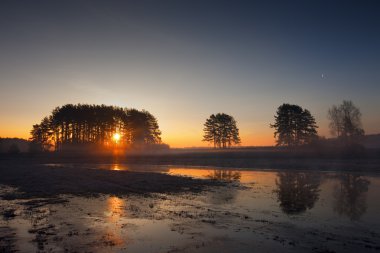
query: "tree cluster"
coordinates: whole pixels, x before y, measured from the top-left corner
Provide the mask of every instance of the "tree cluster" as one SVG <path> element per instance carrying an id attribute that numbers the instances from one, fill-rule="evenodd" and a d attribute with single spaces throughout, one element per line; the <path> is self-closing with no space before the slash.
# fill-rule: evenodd
<path id="1" fill-rule="evenodd" d="M 209 142 L 213 143 L 214 147 L 223 148 L 231 147 L 234 144 L 240 144 L 241 141 L 239 135 L 239 129 L 237 128 L 235 119 L 231 116 L 223 113 L 216 114 L 212 114 L 206 121 L 204 125 L 204 132 L 203 141 Z"/>
<path id="2" fill-rule="evenodd" d="M 42 119 L 40 124 L 33 125 L 31 132 L 32 148 L 39 150 L 61 150 L 64 146 L 86 144 L 104 146 L 113 145 L 112 138 L 116 132 L 122 137 L 119 141 L 122 146 L 141 147 L 161 143 L 161 133 L 156 118 L 147 111 L 102 105 L 68 104 L 61 107 L 55 108 L 50 115 Z M 291 147 L 309 144 L 317 139 L 317 127 L 315 119 L 308 110 L 296 105 L 284 103 L 277 110 L 274 123 L 269 126 L 275 129 L 274 135 L 277 146 L 286 146 Z M 328 113 L 331 132 L 346 143 L 353 143 L 358 137 L 363 135 L 364 131 L 361 126 L 361 112 L 351 101 L 344 101 L 341 105 L 331 107 Z M 230 115 L 223 113 L 217 113 L 210 116 L 205 122 L 203 140 L 213 144 L 215 148 L 227 148 L 241 143 L 239 132 L 235 119 Z"/>
<path id="3" fill-rule="evenodd" d="M 40 124 L 33 125 L 31 132 L 31 140 L 36 149 L 45 151 L 50 150 L 60 150 L 67 145 L 76 144 L 74 145 L 85 144 L 104 146 L 112 145 L 112 138 L 115 133 L 120 134 L 120 142 L 124 145 L 137 146 L 161 143 L 160 132 L 156 118 L 147 111 L 143 110 L 129 109 L 119 107 L 102 105 L 72 104 L 68 104 L 61 107 L 55 108 L 50 116 L 43 118 Z"/>
<path id="4" fill-rule="evenodd" d="M 297 146 L 307 144 L 309 144 L 317 138 L 317 126 L 314 118 L 308 110 L 301 107 L 297 105 L 287 104 L 282 104 L 278 109 L 275 116 L 275 123 L 270 125 L 275 131 L 274 135 L 276 139 L 277 146 Z"/>

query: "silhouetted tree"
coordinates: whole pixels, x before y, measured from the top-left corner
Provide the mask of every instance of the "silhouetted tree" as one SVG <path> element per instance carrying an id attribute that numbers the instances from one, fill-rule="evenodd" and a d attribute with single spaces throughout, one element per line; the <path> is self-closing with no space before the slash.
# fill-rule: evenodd
<path id="1" fill-rule="evenodd" d="M 31 131 L 31 136 L 32 146 L 34 150 L 46 151 L 51 149 L 60 150 L 65 145 L 94 145 L 107 146 L 111 145 L 113 135 L 118 132 L 121 137 L 120 143 L 123 145 L 144 145 L 157 144 L 161 143 L 160 132 L 156 118 L 147 111 L 140 111 L 133 109 L 125 109 L 118 107 L 102 105 L 95 105 L 79 104 L 75 105 L 67 104 L 63 106 L 55 108 L 50 116 L 43 119 L 40 124 L 34 125 Z"/>
<path id="2" fill-rule="evenodd" d="M 156 118 L 151 114 L 145 110 L 139 111 L 135 109 L 126 110 L 126 123 L 125 125 L 126 129 L 127 142 L 132 144 L 135 146 L 139 146 L 149 144 L 157 144 L 161 143 L 161 139 L 160 135 L 161 135 Z"/>
<path id="3" fill-rule="evenodd" d="M 364 178 L 359 175 L 347 173 L 340 176 L 340 183 L 336 186 L 334 194 L 335 200 L 334 207 L 334 211 L 340 215 L 344 215 L 348 216 L 352 220 L 359 220 L 361 216 L 365 213 L 367 209 L 366 196 L 370 182 L 370 181 Z"/>
<path id="4" fill-rule="evenodd" d="M 352 101 L 348 101 L 344 100 L 342 104 L 338 106 L 334 105 L 329 109 L 328 113 L 328 117 L 330 121 L 329 126 L 332 134 L 347 144 L 349 143 L 356 142 L 359 137 L 364 135 L 364 130 L 362 129 L 361 118 L 361 113 L 358 107 L 355 106 Z"/>
<path id="5" fill-rule="evenodd" d="M 308 110 L 296 105 L 286 104 L 282 104 L 277 110 L 275 117 L 275 123 L 269 127 L 275 128 L 274 138 L 277 138 L 276 143 L 277 146 L 296 146 L 305 144 L 309 144 L 317 138 L 317 126 L 314 118 Z"/>
<path id="6" fill-rule="evenodd" d="M 51 117 L 47 117 L 43 118 L 40 124 L 37 124 L 33 125 L 33 129 L 31 131 L 31 137 L 30 139 L 32 143 L 33 147 L 35 151 L 49 151 L 52 147 L 52 138 L 53 130 L 51 126 Z"/>
<path id="7" fill-rule="evenodd" d="M 204 125 L 204 132 L 203 141 L 209 142 L 213 143 L 214 147 L 223 148 L 231 147 L 234 144 L 240 144 L 241 142 L 239 135 L 239 129 L 237 128 L 235 119 L 231 116 L 223 113 L 219 113 L 215 115 L 213 113 L 206 121 Z"/>
<path id="8" fill-rule="evenodd" d="M 277 188 L 276 192 L 282 211 L 288 214 L 298 214 L 304 212 L 308 209 L 313 208 L 315 203 L 319 197 L 320 175 L 312 173 L 294 172 L 279 172 L 276 181 Z"/>

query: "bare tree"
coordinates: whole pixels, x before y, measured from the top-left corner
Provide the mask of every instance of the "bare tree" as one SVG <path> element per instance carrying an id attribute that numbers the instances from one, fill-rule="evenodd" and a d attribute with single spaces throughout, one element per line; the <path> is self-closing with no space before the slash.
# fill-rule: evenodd
<path id="1" fill-rule="evenodd" d="M 362 128 L 361 117 L 361 113 L 358 107 L 355 106 L 352 101 L 344 100 L 342 104 L 338 106 L 334 105 L 329 109 L 328 113 L 328 117 L 330 121 L 329 127 L 332 135 L 336 136 L 338 139 L 342 139 L 343 141 L 348 142 L 356 141 L 358 137 L 364 135 L 364 131 Z"/>

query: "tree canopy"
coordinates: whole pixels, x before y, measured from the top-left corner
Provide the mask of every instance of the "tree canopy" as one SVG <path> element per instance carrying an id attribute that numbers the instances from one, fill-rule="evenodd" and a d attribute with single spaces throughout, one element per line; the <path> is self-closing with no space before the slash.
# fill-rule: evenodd
<path id="1" fill-rule="evenodd" d="M 126 146 L 138 146 L 161 143 L 161 133 L 156 118 L 147 111 L 143 110 L 129 109 L 119 107 L 102 105 L 72 104 L 67 104 L 63 106 L 55 108 L 50 116 L 43 118 L 40 124 L 33 125 L 31 132 L 31 140 L 37 150 L 60 150 L 66 146 L 71 145 L 81 145 L 86 144 L 102 146 L 108 146 L 112 145 L 112 139 L 115 133 L 120 134 L 120 144 Z"/>
<path id="2" fill-rule="evenodd" d="M 239 135 L 239 129 L 237 128 L 235 119 L 231 116 L 223 113 L 219 113 L 217 114 L 212 114 L 206 121 L 204 125 L 204 132 L 203 141 L 213 143 L 214 147 L 223 148 L 230 147 L 235 144 L 240 144 L 241 142 Z"/>
<path id="3" fill-rule="evenodd" d="M 353 142 L 357 140 L 357 138 L 364 135 L 364 130 L 362 129 L 361 118 L 361 113 L 358 107 L 355 106 L 352 101 L 344 100 L 341 105 L 338 106 L 334 105 L 329 109 L 328 113 L 328 117 L 330 121 L 329 125 L 331 133 L 339 139 L 343 140 L 345 142 Z"/>
<path id="4" fill-rule="evenodd" d="M 269 126 L 275 129 L 274 137 L 276 138 L 276 146 L 297 146 L 306 144 L 310 144 L 311 142 L 317 138 L 317 126 L 314 118 L 308 110 L 301 107 L 297 105 L 287 104 L 282 104 L 277 110 L 275 117 L 275 123 Z"/>

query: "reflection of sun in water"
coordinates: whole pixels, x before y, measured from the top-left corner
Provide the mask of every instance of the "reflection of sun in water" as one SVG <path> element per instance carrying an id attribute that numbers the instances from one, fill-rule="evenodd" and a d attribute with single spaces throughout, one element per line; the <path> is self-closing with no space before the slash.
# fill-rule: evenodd
<path id="1" fill-rule="evenodd" d="M 121 227 L 121 221 L 123 217 L 125 205 L 125 201 L 121 198 L 114 196 L 110 196 L 107 200 L 106 210 L 104 213 L 107 218 L 106 229 L 105 227 L 104 234 L 102 239 L 106 242 L 116 246 L 119 245 L 123 245 L 125 236 Z"/>
<path id="2" fill-rule="evenodd" d="M 107 201 L 107 205 L 110 217 L 110 220 L 114 222 L 118 221 L 122 214 L 124 205 L 125 204 L 123 199 L 114 196 L 110 196 Z"/>
<path id="3" fill-rule="evenodd" d="M 115 133 L 112 138 L 113 138 L 113 139 L 117 144 L 118 142 L 119 141 L 121 137 L 119 133 Z"/>

